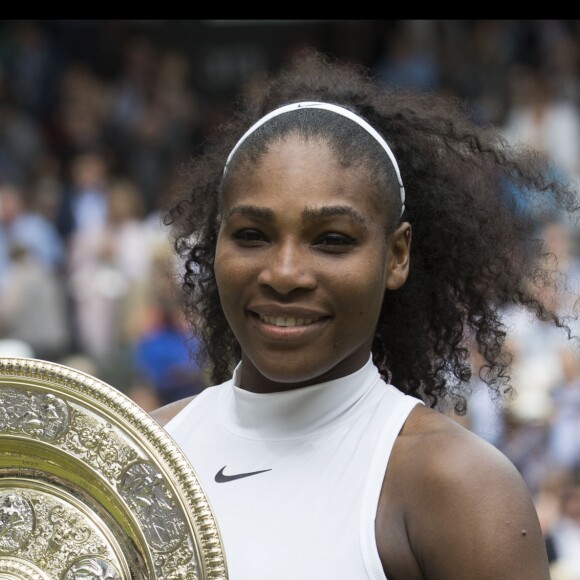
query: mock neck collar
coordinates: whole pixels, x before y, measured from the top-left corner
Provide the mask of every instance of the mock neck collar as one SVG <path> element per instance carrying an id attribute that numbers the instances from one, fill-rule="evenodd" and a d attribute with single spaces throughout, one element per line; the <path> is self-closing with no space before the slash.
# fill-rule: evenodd
<path id="1" fill-rule="evenodd" d="M 238 435 L 250 438 L 277 440 L 300 438 L 322 430 L 345 417 L 365 395 L 380 377 L 370 355 L 367 363 L 358 370 L 347 376 L 317 384 L 292 390 L 270 393 L 257 393 L 248 391 L 239 387 L 241 363 L 237 365 L 232 378 L 224 392 L 220 404 L 220 413 L 225 426 Z"/>

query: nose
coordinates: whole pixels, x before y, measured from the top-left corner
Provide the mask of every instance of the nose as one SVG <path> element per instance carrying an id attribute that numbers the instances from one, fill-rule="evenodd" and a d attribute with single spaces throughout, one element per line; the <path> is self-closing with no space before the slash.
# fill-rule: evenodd
<path id="1" fill-rule="evenodd" d="M 313 290 L 316 286 L 316 279 L 311 262 L 312 258 L 307 249 L 298 244 L 290 242 L 281 244 L 274 244 L 266 256 L 258 277 L 259 284 L 269 286 L 281 295 L 288 294 L 297 289 Z"/>

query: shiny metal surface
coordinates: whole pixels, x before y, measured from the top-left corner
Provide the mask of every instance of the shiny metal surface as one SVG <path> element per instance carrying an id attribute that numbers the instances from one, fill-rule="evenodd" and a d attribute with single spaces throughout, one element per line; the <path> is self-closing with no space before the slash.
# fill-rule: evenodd
<path id="1" fill-rule="evenodd" d="M 55 363 L 25 358 L 0 358 L 0 580 L 142 580 L 227 580 L 227 568 L 219 531 L 210 506 L 192 467 L 167 433 L 136 404 L 115 388 L 89 375 Z"/>

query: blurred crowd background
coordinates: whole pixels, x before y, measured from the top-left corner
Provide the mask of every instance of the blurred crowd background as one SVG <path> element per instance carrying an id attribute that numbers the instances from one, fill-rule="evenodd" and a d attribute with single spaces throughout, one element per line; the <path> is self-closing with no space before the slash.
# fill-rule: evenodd
<path id="1" fill-rule="evenodd" d="M 509 141 L 532 145 L 551 157 L 560 174 L 580 183 L 580 20 L 5 20 L 0 22 L 0 356 L 29 356 L 61 363 L 92 374 L 120 389 L 147 410 L 206 387 L 207 375 L 189 354 L 197 346 L 180 313 L 178 297 L 179 269 L 160 215 L 163 201 L 177 188 L 184 187 L 181 169 L 191 154 L 228 110 L 234 95 L 259 89 L 262 72 L 274 70 L 303 46 L 315 46 L 338 57 L 368 66 L 382 84 L 465 97 L 476 122 L 495 124 Z M 580 579 L 580 361 L 577 344 L 568 343 L 565 334 L 518 311 L 505 311 L 514 357 L 513 385 L 518 396 L 498 402 L 490 400 L 475 371 L 467 416 L 457 419 L 502 450 L 520 470 L 536 499 L 556 580 Z M 567 216 L 544 211 L 537 214 L 538 230 L 569 275 L 572 293 L 578 296 L 580 283 L 580 233 Z M 558 308 L 569 306 L 558 293 L 543 297 Z M 474 353 L 474 371 L 481 364 Z"/>

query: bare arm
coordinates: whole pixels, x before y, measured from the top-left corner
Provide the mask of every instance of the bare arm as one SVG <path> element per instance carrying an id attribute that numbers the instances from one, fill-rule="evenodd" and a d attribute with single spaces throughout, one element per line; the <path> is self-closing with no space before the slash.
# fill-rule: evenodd
<path id="1" fill-rule="evenodd" d="M 550 576 L 544 540 L 532 498 L 524 481 L 511 462 L 495 448 L 446 417 L 429 409 L 419 409 L 398 439 L 382 490 L 376 526 L 379 552 L 389 580 L 509 580 L 549 580 Z"/>

